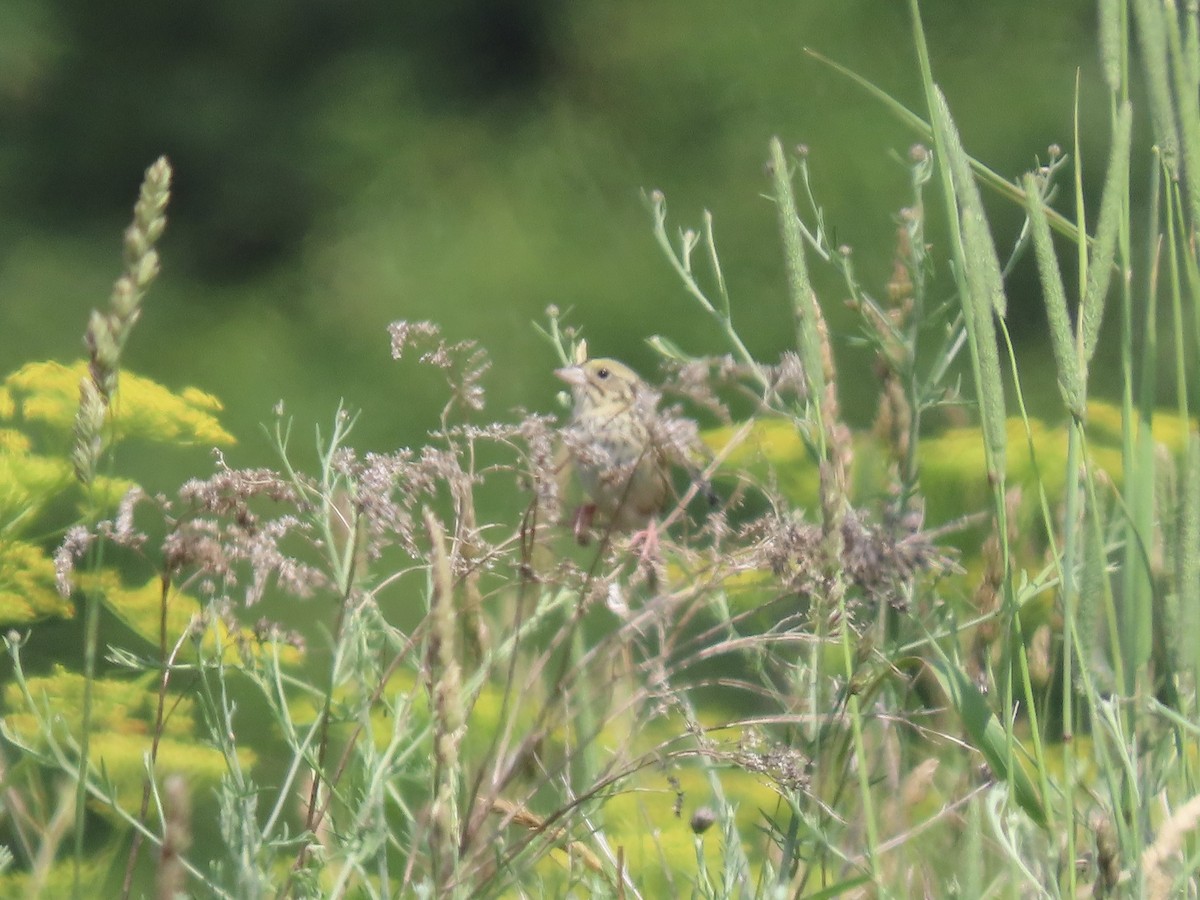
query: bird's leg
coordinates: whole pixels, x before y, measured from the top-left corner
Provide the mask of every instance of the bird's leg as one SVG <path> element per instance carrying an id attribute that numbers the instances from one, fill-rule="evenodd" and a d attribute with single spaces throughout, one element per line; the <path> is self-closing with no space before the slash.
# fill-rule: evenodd
<path id="1" fill-rule="evenodd" d="M 636 549 L 641 544 L 641 550 L 639 554 L 639 559 L 641 563 L 645 564 L 658 559 L 660 554 L 660 547 L 655 518 L 651 518 L 645 528 L 633 533 L 630 537 L 630 550 Z"/>
<path id="2" fill-rule="evenodd" d="M 595 504 L 582 504 L 576 508 L 572 521 L 572 531 L 579 546 L 587 546 L 590 541 L 590 531 L 594 516 L 597 508 Z"/>

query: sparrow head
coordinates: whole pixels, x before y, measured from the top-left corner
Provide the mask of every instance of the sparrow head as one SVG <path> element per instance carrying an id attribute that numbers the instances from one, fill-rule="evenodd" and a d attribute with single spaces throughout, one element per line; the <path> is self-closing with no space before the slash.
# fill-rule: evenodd
<path id="1" fill-rule="evenodd" d="M 618 361 L 606 358 L 589 359 L 576 365 L 555 370 L 555 375 L 568 384 L 573 395 L 575 416 L 579 416 L 594 410 L 599 410 L 611 407 L 632 405 L 638 395 L 645 387 L 639 376 L 629 367 Z"/>

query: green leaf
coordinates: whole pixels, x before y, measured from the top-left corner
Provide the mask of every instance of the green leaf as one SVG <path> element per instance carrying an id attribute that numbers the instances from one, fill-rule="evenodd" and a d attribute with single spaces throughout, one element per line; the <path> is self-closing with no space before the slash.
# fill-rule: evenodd
<path id="1" fill-rule="evenodd" d="M 931 661 L 930 666 L 946 695 L 950 705 L 960 717 L 968 740 L 983 756 L 997 779 L 1010 785 L 1016 802 L 1040 828 L 1047 828 L 1047 819 L 1043 799 L 1016 757 L 1025 754 L 1018 743 L 1015 753 L 1010 753 L 1006 731 L 982 694 L 962 670 L 944 661 Z"/>

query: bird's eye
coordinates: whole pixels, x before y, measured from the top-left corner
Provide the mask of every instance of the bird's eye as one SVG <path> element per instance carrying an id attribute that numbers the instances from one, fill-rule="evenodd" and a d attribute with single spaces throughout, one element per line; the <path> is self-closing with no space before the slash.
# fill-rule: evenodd
<path id="1" fill-rule="evenodd" d="M 611 374 L 609 368 L 603 367 L 597 370 L 597 377 L 603 380 L 607 379 Z"/>

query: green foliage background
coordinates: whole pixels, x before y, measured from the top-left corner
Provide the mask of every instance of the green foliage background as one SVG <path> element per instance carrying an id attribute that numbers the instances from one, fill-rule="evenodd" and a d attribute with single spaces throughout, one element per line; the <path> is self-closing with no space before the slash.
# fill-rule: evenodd
<path id="1" fill-rule="evenodd" d="M 285 2 L 124 3 L 112 8 L 77 0 L 8 0 L 0 19 L 0 369 L 10 371 L 29 359 L 78 357 L 81 323 L 111 287 L 116 243 L 142 170 L 164 152 L 177 172 L 160 278 L 125 365 L 174 389 L 196 384 L 225 401 L 227 428 L 246 438 L 281 397 L 301 422 L 325 421 L 341 397 L 364 412 L 356 443 L 381 449 L 416 443 L 436 421 L 443 386 L 431 375 L 389 360 L 385 324 L 396 318 L 437 320 L 451 339 L 480 339 L 496 361 L 488 382 L 494 416 L 514 406 L 551 409 L 551 355 L 528 325 L 550 303 L 572 308 L 597 353 L 620 356 L 650 375 L 655 362 L 642 337 L 664 331 L 693 353 L 722 347 L 710 323 L 697 316 L 653 241 L 641 190 L 664 190 L 675 222 L 698 224 L 702 207 L 711 207 L 742 334 L 759 358 L 772 358 L 792 334 L 763 166 L 768 136 L 808 145 L 818 192 L 838 241 L 852 246 L 862 280 L 880 286 L 890 270 L 892 212 L 907 200 L 902 157 L 914 138 L 870 99 L 801 50 L 807 46 L 846 64 L 909 104 L 920 94 L 903 5 L 874 0 L 774 3 L 507 0 L 418 4 Z M 1070 146 L 1075 68 L 1081 59 L 1083 135 L 1105 135 L 1102 91 L 1096 88 L 1093 3 L 1028 0 L 971 4 L 941 0 L 924 8 L 934 62 L 971 152 L 1009 178 L 1029 169 L 1051 141 Z M 1032 261 L 1014 275 L 1012 328 L 1026 349 L 1044 330 L 1037 303 Z M 866 422 L 873 387 L 846 378 L 841 390 L 852 420 Z M 996 203 L 998 246 L 1011 246 L 1020 212 Z M 176 483 L 198 460 L 162 461 L 161 487 Z M 268 458 L 264 442 L 243 439 L 237 462 Z M 865 371 L 866 354 L 843 361 L 843 372 Z M 835 290 L 826 306 L 835 332 L 840 322 Z"/>
<path id="2" fill-rule="evenodd" d="M 741 832 L 773 843 L 760 882 L 836 891 L 933 872 L 978 897 L 1018 875 L 1069 897 L 1127 882 L 1139 897 L 1195 872 L 1195 849 L 1177 876 L 1158 862 L 1200 818 L 1193 750 L 1200 464 L 1184 395 L 1170 416 L 1152 382 L 1176 370 L 1181 394 L 1191 373 L 1179 277 L 1167 278 L 1177 341 L 1154 348 L 1155 306 L 1121 292 L 1124 408 L 1106 402 L 1103 377 L 1083 393 L 1116 233 L 1140 217 L 1124 203 L 1130 105 L 1108 126 L 1101 81 L 1086 65 L 1094 39 L 1088 6 L 926 4 L 935 60 L 910 58 L 903 11 L 878 2 L 825 5 L 454 3 L 418 10 L 366 5 L 127 5 L 118 16 L 80 3 L 19 3 L 0 41 L 1 190 L 1 414 L 13 535 L 0 566 L 0 605 L 50 593 L 55 570 L 28 532 L 36 498 L 71 480 L 64 447 L 83 483 L 78 516 L 91 524 L 133 471 L 151 492 L 210 469 L 202 455 L 160 460 L 162 443 L 221 444 L 233 466 L 252 466 L 276 449 L 285 473 L 226 470 L 225 486 L 194 484 L 157 510 L 168 533 L 161 579 L 116 574 L 143 546 L 119 519 L 95 528 L 118 551 L 76 572 L 84 615 L 43 629 L 3 668 L 6 744 L 31 761 L 26 796 L 43 796 L 42 773 L 93 771 L 74 791 L 73 891 L 79 895 L 98 804 L 115 812 L 109 884 L 152 874 L 114 842 L 150 811 L 130 812 L 142 734 L 153 734 L 161 770 L 199 773 L 197 819 L 220 828 L 196 843 L 239 853 L 190 877 L 239 897 L 270 884 L 298 896 L 334 871 L 290 841 L 287 806 L 318 843 L 354 866 L 401 863 L 411 885 L 504 884 L 484 821 L 499 813 L 529 833 L 504 854 L 522 881 L 571 828 L 606 841 L 602 809 L 618 846 L 661 858 L 642 788 L 674 830 L 660 846 L 663 878 L 692 843 L 700 895 L 711 867 L 680 812 L 711 789 L 727 880 L 749 877 Z M 690 353 L 736 345 L 757 385 L 771 385 L 760 364 L 795 342 L 804 374 L 794 402 L 769 389 L 776 415 L 730 429 L 748 440 L 724 465 L 767 508 L 812 510 L 812 518 L 765 514 L 733 542 L 722 518 L 644 585 L 654 597 L 617 628 L 597 606 L 625 615 L 624 558 L 599 550 L 588 570 L 555 552 L 565 530 L 516 531 L 520 502 L 491 508 L 495 480 L 546 483 L 552 433 L 526 418 L 515 468 L 492 468 L 475 453 L 476 430 L 434 436 L 449 453 L 372 459 L 351 452 L 339 399 L 366 412 L 352 438 L 357 451 L 424 443 L 445 395 L 439 375 L 388 358 L 387 321 L 436 319 L 448 340 L 476 339 L 495 356 L 488 418 L 515 419 L 514 407 L 551 408 L 551 366 L 582 351 L 550 315 L 554 355 L 530 326 L 551 303 L 583 326 L 592 351 L 653 368 L 642 337 L 659 331 Z M 1040 203 L 1054 164 L 1025 182 L 1045 288 L 1036 285 L 1030 259 L 1002 280 L 986 220 L 1005 259 L 1022 213 L 993 198 L 981 209 L 965 149 L 1007 178 L 1029 170 L 1053 141 L 1084 165 L 1087 225 L 1102 236 L 1074 256 L 1091 266 L 1076 342 Z M 249 566 L 247 605 L 274 571 L 280 591 L 340 598 L 307 621 L 335 637 L 306 659 L 314 684 L 253 646 L 276 633 L 206 608 L 204 638 L 191 622 L 190 567 L 201 595 L 244 582 L 231 559 Z M 640 191 L 652 189 L 656 222 L 688 226 L 712 208 L 735 323 L 702 321 L 655 245 Z M 800 187 L 816 186 L 819 255 L 848 254 L 871 294 L 913 277 L 910 300 L 855 324 L 838 302 L 848 292 L 873 309 L 853 283 L 808 282 L 785 148 L 772 138 L 769 186 L 761 156 L 774 132 L 798 150 Z M 72 412 L 83 364 L 69 365 L 85 315 L 106 294 L 133 173 L 161 152 L 175 162 L 166 267 L 125 356 L 120 353 L 156 271 L 168 165 L 148 170 L 111 306 L 88 324 L 93 366 L 78 419 Z M 963 326 L 978 413 L 934 410 L 945 370 L 911 385 L 915 347 L 943 335 L 933 296 L 963 313 L 929 354 L 948 353 Z M 936 158 L 907 152 L 915 138 L 804 46 L 836 59 L 933 120 Z M 954 234 L 910 228 L 900 278 L 891 281 L 896 211 L 930 174 Z M 1175 85 L 1185 160 L 1200 159 L 1195 26 Z M 292 454 L 284 413 L 273 437 L 251 438 L 280 397 L 302 430 L 335 420 L 320 463 Z M 13 825 L 38 878 L 65 845 L 39 823 L 71 808 L 66 796 Z M 995 516 L 945 540 L 962 550 L 962 582 L 916 529 L 989 507 Z M 994 328 L 1016 338 L 1021 383 L 1054 389 L 1005 410 Z M 868 436 L 872 354 L 904 390 L 884 395 L 888 438 Z M 725 797 L 717 769 L 772 775 L 778 801 Z M 1113 135 L 1112 179 L 1097 228 L 1096 184 L 1107 146 L 1073 146 L 1075 110 L 1081 135 Z M 373 584 L 359 567 L 392 546 L 419 562 Z M 893 491 L 884 522 L 907 536 L 905 553 L 864 515 L 877 487 Z M 1183 248 L 1190 309 L 1200 282 L 1190 247 L 1171 231 L 1169 276 Z M 702 726 L 722 694 L 743 692 L 755 709 Z M 108 476 L 100 472 L 106 411 L 123 443 Z M 642 783 L 637 776 L 666 758 L 697 775 Z M 271 499 L 297 510 L 261 524 L 248 502 Z M 821 364 L 832 343 L 848 430 Z M 310 764 L 338 794 L 318 813 L 319 782 L 298 779 Z M 266 716 L 227 691 L 226 677 L 255 693 Z M 171 682 L 152 679 L 178 632 Z M 1057 371 L 1046 348 L 1043 306 L 1052 313 Z M 21 622 L 57 612 L 50 604 L 24 603 Z M 755 731 L 727 744 L 707 739 L 731 726 Z M 352 840 L 336 848 L 319 832 L 332 822 Z M 573 848 L 597 885 L 606 866 Z M 926 293 L 926 238 L 940 283 Z M 1200 186 L 1185 179 L 1191 232 Z M 668 696 L 680 721 L 656 732 Z M 207 755 L 187 753 L 203 718 Z M 141 680 L 108 679 L 108 667 L 145 672 Z M 286 768 L 271 814 L 259 805 Z M 84 528 L 65 538 L 82 562 Z M 1141 273 L 1122 241 L 1122 273 Z M 824 467 L 801 466 L 802 442 Z M 81 714 L 57 719 L 52 697 Z M 979 759 L 996 780 L 981 794 Z M 1156 18 L 1144 0 L 1138 33 Z M 1077 415 L 1064 429 L 1061 395 Z"/>

